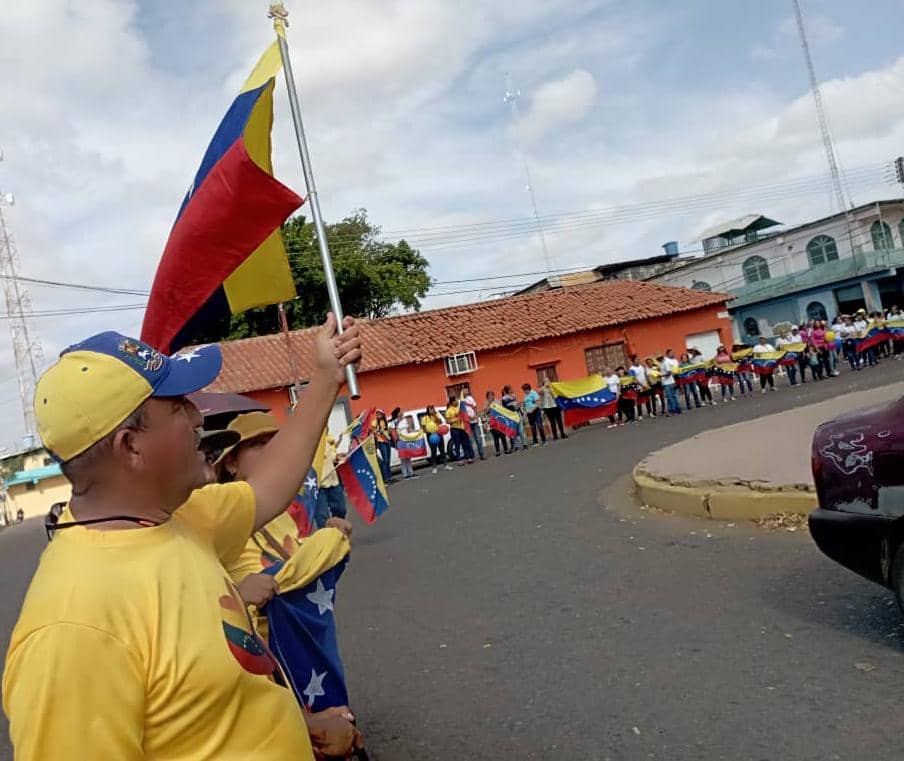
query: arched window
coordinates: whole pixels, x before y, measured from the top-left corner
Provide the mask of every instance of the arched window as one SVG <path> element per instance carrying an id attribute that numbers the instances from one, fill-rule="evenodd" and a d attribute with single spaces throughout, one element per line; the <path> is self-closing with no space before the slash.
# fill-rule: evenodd
<path id="1" fill-rule="evenodd" d="M 818 301 L 814 301 L 809 303 L 806 309 L 808 320 L 816 320 L 825 321 L 829 318 L 824 304 Z"/>
<path id="2" fill-rule="evenodd" d="M 760 335 L 760 331 L 759 326 L 756 320 L 752 317 L 749 317 L 744 320 L 744 329 L 747 335 L 750 336 L 755 337 Z"/>
<path id="3" fill-rule="evenodd" d="M 807 249 L 810 265 L 815 266 L 831 261 L 836 261 L 839 257 L 835 240 L 831 236 L 821 235 L 812 239 L 807 245 Z"/>
<path id="4" fill-rule="evenodd" d="M 750 257 L 744 262 L 742 267 L 745 280 L 748 284 L 770 279 L 770 273 L 768 263 L 763 257 L 754 255 Z"/>
<path id="5" fill-rule="evenodd" d="M 706 291 L 708 292 L 712 290 L 711 286 L 708 282 L 702 281 L 694 281 L 691 288 L 695 290 Z"/>
<path id="6" fill-rule="evenodd" d="M 874 250 L 878 251 L 890 249 L 894 247 L 893 239 L 891 229 L 888 224 L 883 221 L 875 221 L 871 227 L 871 234 Z"/>

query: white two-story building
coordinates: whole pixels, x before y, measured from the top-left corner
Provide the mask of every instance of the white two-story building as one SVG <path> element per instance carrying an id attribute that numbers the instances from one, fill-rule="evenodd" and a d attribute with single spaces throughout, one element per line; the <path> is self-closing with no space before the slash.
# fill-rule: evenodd
<path id="1" fill-rule="evenodd" d="M 774 336 L 774 326 L 781 323 L 798 324 L 809 319 L 832 319 L 837 313 L 850 313 L 860 308 L 876 311 L 904 305 L 904 200 L 886 200 L 859 206 L 849 211 L 785 229 L 779 222 L 760 215 L 751 215 L 710 229 L 701 235 L 704 254 L 646 279 L 664 284 L 730 293 L 735 297 L 729 304 L 738 340 L 749 344 L 759 335 Z"/>

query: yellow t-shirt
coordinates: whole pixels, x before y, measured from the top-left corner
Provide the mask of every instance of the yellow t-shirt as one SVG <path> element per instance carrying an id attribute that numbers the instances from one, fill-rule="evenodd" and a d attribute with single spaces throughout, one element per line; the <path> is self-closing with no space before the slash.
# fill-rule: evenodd
<path id="1" fill-rule="evenodd" d="M 224 565 L 233 581 L 237 584 L 253 573 L 260 573 L 275 564 L 283 562 L 284 558 L 277 549 L 273 547 L 263 531 L 257 531 L 249 538 L 238 556 Z M 284 512 L 265 525 L 264 529 L 282 548 L 287 555 L 291 556 L 303 541 L 299 536 L 297 525 L 288 512 Z"/>
<path id="2" fill-rule="evenodd" d="M 253 528 L 254 496 L 248 484 L 242 482 L 198 489 L 168 522 L 152 527 L 112 531 L 75 527 L 59 531 L 42 555 L 11 638 L 3 680 L 3 702 L 17 759 L 48 761 L 59 759 L 166 759 L 170 761 L 313 759 L 310 742 L 301 711 L 291 692 L 272 681 L 276 663 L 250 626 L 250 619 L 222 565 L 236 559 Z"/>
<path id="3" fill-rule="evenodd" d="M 451 405 L 446 409 L 444 414 L 447 422 L 451 428 L 463 429 L 464 425 L 459 406 L 457 405 Z"/>

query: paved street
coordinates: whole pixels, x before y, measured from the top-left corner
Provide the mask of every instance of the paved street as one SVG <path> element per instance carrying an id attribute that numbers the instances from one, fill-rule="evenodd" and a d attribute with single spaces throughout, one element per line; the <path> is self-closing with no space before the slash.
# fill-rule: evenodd
<path id="1" fill-rule="evenodd" d="M 901 380 L 904 363 L 886 362 L 877 369 L 745 401 L 612 431 L 596 425 L 550 446 L 393 486 L 391 511 L 375 527 L 356 526 L 354 556 L 338 592 L 341 641 L 353 702 L 375 759 L 544 759 L 781 760 L 898 758 L 903 724 L 898 708 L 904 629 L 891 595 L 822 558 L 807 535 L 767 532 L 745 524 L 731 526 L 654 514 L 634 507 L 628 496 L 630 470 L 645 454 L 709 428 L 836 396 L 842 409 L 844 393 Z M 2 626 L 4 648 L 41 541 L 37 526 L 20 526 L 0 534 L 3 585 Z M 768 439 L 736 441 L 738 448 L 768 448 Z"/>

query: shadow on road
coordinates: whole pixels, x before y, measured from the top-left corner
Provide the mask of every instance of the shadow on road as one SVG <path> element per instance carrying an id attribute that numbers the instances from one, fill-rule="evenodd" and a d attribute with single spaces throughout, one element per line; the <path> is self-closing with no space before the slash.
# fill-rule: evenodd
<path id="1" fill-rule="evenodd" d="M 899 653 L 904 653 L 904 619 L 891 591 L 860 578 L 844 569 L 831 565 L 817 556 L 805 560 L 796 567 L 769 578 L 769 585 L 760 589 L 764 604 L 807 625 L 831 629 L 844 634 L 853 635 L 870 643 L 888 648 Z M 802 579 L 820 578 L 824 579 L 823 589 L 815 592 L 813 583 L 802 583 Z"/>

